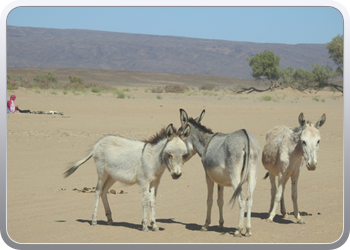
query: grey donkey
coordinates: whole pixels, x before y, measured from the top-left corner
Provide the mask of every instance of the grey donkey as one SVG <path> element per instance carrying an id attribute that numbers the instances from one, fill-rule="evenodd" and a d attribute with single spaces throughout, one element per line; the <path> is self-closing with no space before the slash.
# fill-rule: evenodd
<path id="1" fill-rule="evenodd" d="M 247 205 L 247 220 L 245 236 L 252 236 L 251 225 L 251 211 L 253 200 L 253 193 L 256 185 L 259 162 L 260 149 L 256 139 L 253 135 L 244 129 L 239 130 L 229 134 L 219 133 L 215 133 L 210 129 L 201 124 L 205 111 L 204 109 L 197 119 L 189 118 L 185 110 L 180 109 L 180 118 L 182 126 L 179 131 L 183 130 L 190 124 L 191 130 L 185 142 L 190 152 L 187 160 L 197 153 L 201 158 L 205 173 L 208 193 L 207 200 L 207 213 L 205 223 L 201 230 L 206 230 L 211 222 L 211 210 L 213 202 L 213 192 L 214 182 L 218 184 L 218 195 L 217 204 L 219 208 L 219 225 L 222 230 L 224 222 L 223 215 L 223 194 L 224 186 L 233 186 L 234 192 L 230 202 L 234 202 L 237 197 L 239 205 L 239 220 L 237 229 L 234 233 L 234 236 L 242 236 L 245 209 Z M 245 196 L 242 190 L 242 185 L 246 182 L 248 183 L 247 196 Z"/>

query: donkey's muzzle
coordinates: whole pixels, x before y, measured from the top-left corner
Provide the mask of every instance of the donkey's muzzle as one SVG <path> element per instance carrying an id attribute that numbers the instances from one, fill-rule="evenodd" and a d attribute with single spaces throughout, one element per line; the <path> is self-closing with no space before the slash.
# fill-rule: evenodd
<path id="1" fill-rule="evenodd" d="M 309 171 L 315 171 L 316 169 L 317 163 L 313 164 L 311 164 L 307 163 L 306 166 Z"/>
<path id="2" fill-rule="evenodd" d="M 183 173 L 178 174 L 174 173 L 171 175 L 173 179 L 178 179 L 182 174 Z"/>

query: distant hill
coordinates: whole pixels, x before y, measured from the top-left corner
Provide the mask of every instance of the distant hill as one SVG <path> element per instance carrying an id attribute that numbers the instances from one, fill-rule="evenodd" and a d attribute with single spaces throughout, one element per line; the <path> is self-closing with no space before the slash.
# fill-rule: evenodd
<path id="1" fill-rule="evenodd" d="M 270 50 L 281 57 L 281 68 L 293 67 L 311 70 L 311 65 L 318 63 L 336 68 L 335 64 L 329 58 L 328 51 L 325 44 L 300 44 L 296 45 L 276 44 L 268 44 L 201 39 L 167 36 L 146 35 L 85 30 L 34 28 L 25 27 L 7 26 L 7 67 L 58 68 L 102 69 L 184 74 L 210 75 L 242 79 L 251 79 L 251 69 L 246 58 L 266 50 Z"/>

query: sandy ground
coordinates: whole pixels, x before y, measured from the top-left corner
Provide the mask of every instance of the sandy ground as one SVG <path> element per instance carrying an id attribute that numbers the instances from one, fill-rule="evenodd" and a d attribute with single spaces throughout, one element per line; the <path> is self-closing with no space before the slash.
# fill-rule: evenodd
<path id="1" fill-rule="evenodd" d="M 7 233 L 14 242 L 23 243 L 332 243 L 341 237 L 343 230 L 343 100 L 342 94 L 325 91 L 311 94 L 286 90 L 269 93 L 258 93 L 237 95 L 225 92 L 174 94 L 152 94 L 139 87 L 126 94 L 131 98 L 119 99 L 111 94 L 66 94 L 47 91 L 17 90 L 7 94 L 17 94 L 16 104 L 22 109 L 60 111 L 65 115 L 7 114 Z M 266 132 L 275 125 L 281 124 L 293 127 L 298 125 L 298 115 L 302 112 L 314 123 L 325 112 L 328 120 L 321 129 L 322 139 L 317 171 L 310 172 L 304 167 L 300 175 L 298 194 L 299 209 L 312 215 L 304 217 L 305 225 L 296 224 L 293 216 L 288 220 L 283 220 L 278 212 L 274 223 L 266 223 L 270 199 L 270 182 L 262 179 L 267 171 L 260 165 L 252 212 L 252 237 L 234 238 L 233 233 L 238 225 L 238 203 L 232 209 L 228 202 L 233 192 L 233 188 L 225 188 L 224 223 L 225 228 L 223 232 L 218 231 L 218 211 L 215 200 L 217 196 L 215 191 L 211 225 L 207 232 L 200 231 L 206 216 L 206 185 L 204 172 L 198 154 L 185 164 L 181 178 L 173 180 L 168 171 L 164 172 L 158 191 L 156 217 L 161 231 L 145 233 L 139 230 L 142 216 L 139 186 L 127 186 L 117 183 L 112 187 L 118 193 L 108 195 L 114 221 L 112 226 L 107 226 L 102 201 L 98 210 L 98 225 L 90 226 L 95 194 L 79 192 L 73 189 L 93 188 L 96 184 L 97 176 L 93 159 L 83 165 L 69 178 L 63 178 L 64 171 L 75 161 L 81 159 L 103 135 L 116 134 L 141 140 L 148 138 L 170 123 L 180 127 L 179 108 L 184 108 L 190 116 L 197 117 L 204 108 L 206 112 L 202 124 L 218 132 L 229 133 L 244 127 L 254 134 L 263 149 Z M 285 191 L 287 212 L 292 212 L 290 180 Z M 262 96 L 272 95 L 273 101 L 262 101 Z"/>

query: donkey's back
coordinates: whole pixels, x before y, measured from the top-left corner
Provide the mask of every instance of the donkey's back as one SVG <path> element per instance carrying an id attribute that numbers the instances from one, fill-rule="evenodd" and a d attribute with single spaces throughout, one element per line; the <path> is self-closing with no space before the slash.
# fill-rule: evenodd
<path id="1" fill-rule="evenodd" d="M 266 135 L 266 142 L 263 149 L 262 156 L 262 162 L 265 168 L 271 169 L 277 169 L 277 165 L 280 161 L 284 154 L 286 158 L 290 150 L 290 140 L 292 140 L 292 129 L 286 126 L 282 125 L 278 125 L 268 131 Z"/>
<path id="2" fill-rule="evenodd" d="M 144 146 L 144 142 L 117 136 L 110 135 L 104 137 L 98 142 L 94 145 L 92 152 L 95 161 L 97 173 L 102 176 L 104 173 L 108 173 L 110 177 L 117 181 L 127 184 L 133 184 L 137 183 L 137 175 L 141 167 L 142 150 Z"/>
<path id="3" fill-rule="evenodd" d="M 67 177 L 74 173 L 78 168 L 92 157 L 94 158 L 97 172 L 99 177 L 101 178 L 108 175 L 115 181 L 119 181 L 130 185 L 138 183 L 137 176 L 141 167 L 142 150 L 144 146 L 144 142 L 135 140 L 113 135 L 109 135 L 100 139 L 93 147 L 89 154 L 84 158 L 78 161 L 69 169 L 65 173 L 65 177 Z"/>

